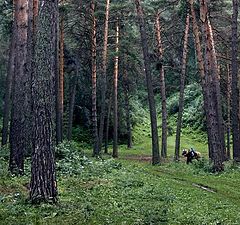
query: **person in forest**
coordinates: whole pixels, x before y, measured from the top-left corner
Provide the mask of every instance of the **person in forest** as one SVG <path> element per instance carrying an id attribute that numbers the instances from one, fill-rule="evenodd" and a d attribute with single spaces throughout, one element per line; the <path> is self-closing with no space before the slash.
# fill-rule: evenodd
<path id="1" fill-rule="evenodd" d="M 201 156 L 200 152 L 197 151 L 192 148 L 188 149 L 183 149 L 182 154 L 183 156 L 187 158 L 186 164 L 187 162 L 187 164 L 192 163 L 193 158 L 194 159 L 198 160 L 202 157 Z"/>

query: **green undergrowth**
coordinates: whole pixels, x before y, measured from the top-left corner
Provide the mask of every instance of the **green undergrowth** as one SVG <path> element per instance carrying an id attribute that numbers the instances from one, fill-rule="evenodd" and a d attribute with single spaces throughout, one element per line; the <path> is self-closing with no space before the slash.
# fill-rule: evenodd
<path id="1" fill-rule="evenodd" d="M 15 224 L 19 225 L 32 224 L 66 224 L 99 225 L 112 224 L 116 225 L 127 224 L 151 225 L 164 224 L 207 224 L 240 224 L 240 216 L 239 212 L 240 200 L 239 188 L 240 182 L 240 170 L 237 165 L 233 165 L 229 162 L 226 166 L 226 172 L 219 174 L 211 174 L 208 170 L 208 163 L 204 161 L 188 165 L 184 163 L 168 163 L 157 166 L 151 166 L 150 163 L 133 160 L 115 160 L 105 156 L 101 159 L 93 159 L 88 157 L 90 150 L 83 151 L 80 144 L 73 143 L 64 143 L 58 147 L 56 152 L 58 181 L 59 201 L 56 205 L 47 204 L 31 205 L 28 200 L 28 191 L 30 172 L 28 159 L 26 173 L 23 177 L 11 176 L 7 170 L 7 159 L 0 154 L 0 224 Z M 209 188 L 205 190 L 200 187 Z"/>

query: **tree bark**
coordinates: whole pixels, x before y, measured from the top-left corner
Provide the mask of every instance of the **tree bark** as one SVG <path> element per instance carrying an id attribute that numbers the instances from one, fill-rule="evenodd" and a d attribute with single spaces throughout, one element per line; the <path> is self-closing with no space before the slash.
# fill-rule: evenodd
<path id="1" fill-rule="evenodd" d="M 232 78 L 230 69 L 230 65 L 228 63 L 227 65 L 227 158 L 230 159 L 231 157 L 231 152 L 230 154 L 231 148 L 230 144 L 231 134 L 231 88 Z"/>
<path id="2" fill-rule="evenodd" d="M 56 143 L 57 145 L 62 142 L 61 128 L 61 124 L 60 105 L 60 67 L 60 59 L 59 55 L 60 51 L 59 45 L 60 41 L 59 20 L 59 16 L 56 17 L 57 20 L 55 26 L 56 24 L 56 28 L 55 30 L 56 34 L 54 34 L 56 38 L 55 37 L 56 45 L 58 50 L 55 53 L 55 93 L 55 111 L 56 119 L 55 117 L 56 130 L 55 135 L 56 139 Z M 58 1 L 60 0 L 57 0 Z"/>
<path id="3" fill-rule="evenodd" d="M 14 1 L 15 11 L 16 31 L 15 37 L 16 39 L 16 48 L 15 63 L 13 80 L 12 103 L 11 119 L 10 136 L 10 151 L 9 170 L 13 173 L 22 175 L 24 171 L 24 156 L 27 147 L 26 143 L 28 138 L 26 134 L 27 130 L 27 121 L 26 96 L 26 85 L 28 81 L 28 77 L 26 73 L 27 51 L 27 43 L 28 13 L 27 15 L 28 7 L 28 2 L 29 1 L 25 0 Z"/>
<path id="4" fill-rule="evenodd" d="M 160 73 L 160 86 L 161 94 L 162 114 L 162 140 L 161 157 L 166 158 L 167 156 L 167 111 L 166 96 L 165 77 L 164 68 L 162 64 L 163 58 L 163 50 L 161 36 L 160 17 L 160 13 L 158 12 L 156 16 L 155 27 L 155 33 L 157 45 L 157 49 L 158 61 L 159 59 L 158 65 Z"/>
<path id="5" fill-rule="evenodd" d="M 107 119 L 106 123 L 105 140 L 105 152 L 103 153 L 108 154 L 108 148 L 109 132 L 109 128 L 110 120 L 112 105 L 112 93 L 111 91 L 108 103 Z"/>
<path id="6" fill-rule="evenodd" d="M 2 146 L 6 145 L 8 141 L 8 132 L 10 115 L 11 105 L 11 100 L 12 86 L 14 70 L 15 52 L 15 40 L 16 38 L 14 37 L 16 33 L 16 28 L 15 21 L 13 21 L 11 38 L 10 41 L 9 52 L 8 65 L 7 70 L 6 85 L 6 89 L 4 98 L 3 115 L 3 119 L 2 138 Z"/>
<path id="7" fill-rule="evenodd" d="M 189 29 L 189 14 L 187 14 L 186 20 L 186 24 L 185 31 L 183 47 L 182 64 L 181 74 L 180 83 L 179 105 L 178 117 L 177 124 L 176 136 L 175 147 L 175 160 L 178 161 L 180 156 L 179 151 L 180 153 L 180 139 L 181 141 L 180 135 L 181 137 L 182 120 L 184 105 L 184 95 L 185 83 L 186 69 L 187 59 L 188 47 Z"/>
<path id="8" fill-rule="evenodd" d="M 77 65 L 76 67 L 76 74 L 72 76 L 70 87 L 70 93 L 69 110 L 68 127 L 67 133 L 67 137 L 68 141 L 71 141 L 72 139 L 72 131 L 73 121 L 73 117 L 75 102 L 76 92 L 78 77 L 79 76 L 78 73 L 79 73 L 78 71 L 79 69 Z"/>
<path id="9" fill-rule="evenodd" d="M 92 28 L 91 39 L 92 47 L 91 45 L 92 55 L 92 119 L 93 139 L 93 156 L 95 156 L 99 155 L 98 140 L 98 133 L 97 114 L 97 71 L 97 67 L 96 56 L 97 58 L 96 49 L 96 19 L 94 14 L 95 12 L 95 2 L 91 0 L 90 11 L 92 22 Z"/>
<path id="10" fill-rule="evenodd" d="M 145 70 L 147 85 L 148 93 L 148 97 L 150 112 L 151 123 L 152 143 L 152 163 L 153 165 L 158 164 L 160 163 L 159 146 L 158 132 L 157 123 L 157 118 L 156 111 L 155 102 L 152 83 L 152 78 L 150 66 L 149 52 L 147 42 L 146 25 L 145 23 L 143 10 L 141 5 L 140 0 L 135 0 L 136 10 L 137 8 L 138 21 L 140 30 L 142 46 L 144 60 Z"/>
<path id="11" fill-rule="evenodd" d="M 195 13 L 192 0 L 190 0 L 192 18 L 193 20 L 193 29 L 195 38 L 195 42 L 199 67 L 201 78 L 203 91 L 204 103 L 205 110 L 207 119 L 208 140 L 209 152 L 211 155 L 211 159 L 213 162 L 213 171 L 215 172 L 224 170 L 223 161 L 224 141 L 224 137 L 222 137 L 223 131 L 220 131 L 220 127 L 223 125 L 222 122 L 221 106 L 219 96 L 220 92 L 220 88 L 218 76 L 217 77 L 218 72 L 216 69 L 217 64 L 215 55 L 213 38 L 211 32 L 211 28 L 208 16 L 207 3 L 201 1 L 201 19 L 203 24 L 205 36 L 206 48 L 205 61 L 206 63 L 204 68 L 204 63 L 202 53 L 202 49 L 200 41 L 199 32 Z"/>
<path id="12" fill-rule="evenodd" d="M 231 115 L 232 121 L 232 127 L 233 147 L 233 159 L 236 161 L 240 161 L 240 120 L 238 116 L 239 108 L 239 99 L 238 78 L 238 64 L 237 60 L 238 54 L 238 27 L 237 23 L 238 13 L 238 0 L 234 0 L 232 1 L 233 5 L 232 26 L 232 108 L 231 106 L 232 111 Z"/>
<path id="13" fill-rule="evenodd" d="M 104 124 L 105 117 L 106 99 L 107 81 L 107 56 L 108 38 L 108 34 L 109 18 L 110 4 L 110 0 L 106 0 L 106 10 L 105 14 L 104 33 L 104 42 L 102 56 L 102 62 L 101 81 L 101 85 L 102 83 L 101 90 L 101 110 L 100 114 L 99 133 L 99 151 L 101 151 L 102 145 L 103 136 Z"/>
<path id="14" fill-rule="evenodd" d="M 32 203 L 47 202 L 56 202 L 57 198 L 57 189 L 55 167 L 54 157 L 55 141 L 55 127 L 56 119 L 55 121 L 56 111 L 56 84 L 55 86 L 56 79 L 59 75 L 56 64 L 57 60 L 58 42 L 57 33 L 58 35 L 58 1 L 54 0 L 50 1 L 40 0 L 39 3 L 38 19 L 36 23 L 36 28 L 38 31 L 36 35 L 36 39 L 34 59 L 34 64 L 35 64 L 32 81 L 33 117 L 33 149 L 31 170 L 30 199 Z"/>
<path id="15" fill-rule="evenodd" d="M 119 57 L 119 22 L 117 17 L 116 27 L 116 31 L 115 50 L 115 54 L 114 65 L 114 79 L 113 77 L 114 83 L 114 102 L 113 106 L 114 118 L 113 123 L 114 121 L 113 127 L 114 131 L 113 132 L 113 151 L 112 155 L 114 158 L 118 158 L 118 75 Z"/>
<path id="16" fill-rule="evenodd" d="M 60 142 L 62 142 L 63 138 L 63 123 L 64 105 L 64 21 L 63 14 L 60 19 L 60 50 L 59 65 L 60 69 L 59 74 L 59 107 L 60 125 L 59 123 L 60 129 Z"/>

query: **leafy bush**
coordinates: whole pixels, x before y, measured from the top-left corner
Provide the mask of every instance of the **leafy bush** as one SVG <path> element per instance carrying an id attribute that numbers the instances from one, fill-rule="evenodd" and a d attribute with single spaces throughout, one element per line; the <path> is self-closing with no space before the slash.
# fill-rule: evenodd
<path id="1" fill-rule="evenodd" d="M 91 144 L 92 142 L 92 135 L 90 129 L 80 126 L 75 126 L 74 128 L 73 126 L 72 132 L 72 136 L 73 140 L 78 142 L 83 143 Z"/>
<path id="2" fill-rule="evenodd" d="M 213 172 L 213 164 L 208 160 L 210 159 L 202 158 L 198 161 L 193 161 L 193 165 L 195 173 L 203 173 L 201 172 L 209 173 Z"/>
<path id="3" fill-rule="evenodd" d="M 184 102 L 183 123 L 183 127 L 191 126 L 194 129 L 202 130 L 205 130 L 205 120 L 203 106 L 203 98 L 201 88 L 199 84 L 195 83 L 190 85 L 186 86 L 184 94 Z M 175 93 L 175 94 L 171 96 L 168 100 L 168 112 L 170 116 L 172 116 L 178 113 L 179 107 L 179 93 Z"/>
<path id="4" fill-rule="evenodd" d="M 7 161 L 8 159 L 9 161 L 9 154 L 10 150 L 9 149 L 9 145 L 4 145 L 6 146 L 1 146 L 0 149 L 0 158 L 1 158 Z"/>

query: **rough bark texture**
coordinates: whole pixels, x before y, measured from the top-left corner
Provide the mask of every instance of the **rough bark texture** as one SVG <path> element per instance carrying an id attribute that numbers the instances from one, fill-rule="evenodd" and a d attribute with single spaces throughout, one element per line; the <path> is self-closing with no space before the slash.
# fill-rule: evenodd
<path id="1" fill-rule="evenodd" d="M 15 37 L 16 39 L 16 49 L 14 73 L 13 80 L 12 103 L 11 119 L 10 136 L 10 155 L 9 168 L 12 173 L 23 174 L 24 170 L 24 154 L 26 150 L 27 135 L 26 134 L 27 117 L 26 104 L 26 86 L 28 79 L 26 71 L 27 49 L 27 39 L 28 17 L 27 13 L 28 7 L 28 0 L 20 0 L 14 2 L 15 11 L 16 31 Z"/>
<path id="2" fill-rule="evenodd" d="M 203 25 L 206 45 L 205 64 L 205 68 L 202 53 L 202 49 L 200 41 L 199 32 L 195 12 L 192 3 L 191 6 L 191 11 L 193 22 L 193 28 L 195 39 L 195 44 L 197 52 L 198 63 L 201 77 L 203 92 L 205 112 L 206 112 L 207 123 L 209 152 L 211 156 L 211 160 L 213 161 L 213 171 L 221 171 L 224 169 L 223 164 L 224 138 L 222 137 L 223 131 L 220 131 L 220 127 L 222 126 L 222 116 L 220 110 L 220 99 L 219 101 L 220 88 L 218 87 L 219 83 L 216 67 L 217 62 L 216 61 L 213 38 L 211 32 L 210 22 L 208 19 L 207 5 L 203 2 L 201 2 L 201 18 Z"/>
<path id="3" fill-rule="evenodd" d="M 145 23 L 143 10 L 141 5 L 140 0 L 135 0 L 136 10 L 137 8 L 138 21 L 140 30 L 141 38 L 143 53 L 145 70 L 147 85 L 148 93 L 148 97 L 150 112 L 151 125 L 152 141 L 152 164 L 160 164 L 159 145 L 158 133 L 157 124 L 157 118 L 156 111 L 155 102 L 152 83 L 152 79 L 150 67 L 150 63 L 148 47 L 147 42 L 146 25 Z"/>
<path id="4" fill-rule="evenodd" d="M 225 144 L 224 125 L 222 111 L 221 97 L 220 80 L 220 74 L 217 59 L 217 54 L 215 49 L 215 45 L 212 28 L 210 21 L 210 20 L 207 16 L 207 28 L 208 28 L 206 32 L 209 37 L 209 47 L 211 58 L 210 62 L 213 69 L 213 73 L 212 74 L 214 87 L 213 90 L 212 90 L 216 99 L 216 117 L 218 128 L 218 132 L 220 144 L 220 148 L 218 148 L 217 152 L 217 156 L 222 158 L 223 162 L 225 159 Z M 204 0 L 205 4 L 207 4 L 205 0 Z"/>
<path id="5" fill-rule="evenodd" d="M 210 104 L 209 109 L 210 111 L 209 115 L 211 122 L 211 127 L 212 135 L 211 135 L 213 147 L 212 158 L 214 165 L 213 169 L 216 171 L 223 170 L 223 162 L 225 159 L 225 142 L 224 129 L 222 113 L 221 97 L 220 88 L 220 79 L 218 66 L 214 41 L 212 27 L 208 15 L 207 4 L 206 0 L 202 0 L 201 4 L 206 8 L 206 19 L 207 20 L 203 21 L 205 29 L 205 33 L 207 42 L 207 47 L 208 67 L 209 83 L 208 81 L 210 94 L 209 102 Z"/>
<path id="6" fill-rule="evenodd" d="M 55 81 L 57 76 L 59 76 L 56 69 L 57 56 L 56 51 L 58 51 L 57 31 L 58 15 L 58 1 L 54 0 L 50 1 L 40 0 L 39 3 L 38 19 L 36 25 L 37 32 L 36 37 L 34 60 L 35 67 L 34 65 L 32 92 L 33 106 L 33 148 L 31 172 L 30 195 L 30 199 L 33 203 L 46 202 L 55 202 L 57 199 L 57 190 L 54 158 L 55 140 L 55 130 L 56 100 Z"/>
<path id="7" fill-rule="evenodd" d="M 27 116 L 26 125 L 27 129 L 25 134 L 28 138 L 26 140 L 27 151 L 25 155 L 30 156 L 32 151 L 32 115 L 31 108 L 32 104 L 31 89 L 32 79 L 33 67 L 34 47 L 34 39 L 35 33 L 33 33 L 34 29 L 34 25 L 33 22 L 36 16 L 33 13 L 34 4 L 33 0 L 28 0 L 28 20 L 27 49 L 27 56 L 26 71 L 27 79 L 28 79 L 25 85 L 25 90 L 26 96 L 25 101 L 26 118 Z"/>
<path id="8" fill-rule="evenodd" d="M 60 23 L 60 44 L 59 42 L 60 50 L 59 67 L 60 67 L 59 76 L 59 107 L 60 125 L 60 141 L 64 140 L 63 139 L 63 123 L 64 105 L 64 20 L 63 16 L 61 16 Z"/>
<path id="9" fill-rule="evenodd" d="M 98 133 L 97 114 L 97 67 L 96 56 L 97 58 L 96 49 L 96 19 L 94 14 L 95 12 L 95 2 L 91 0 L 90 11 L 92 22 L 92 26 L 91 41 L 92 65 L 92 119 L 93 139 L 93 156 L 99 155 L 98 140 Z"/>
<path id="10" fill-rule="evenodd" d="M 102 145 L 103 136 L 104 124 L 105 117 L 106 99 L 107 81 L 106 73 L 107 71 L 107 56 L 108 38 L 108 33 L 109 19 L 110 1 L 111 0 L 106 0 L 106 10 L 105 14 L 104 33 L 104 42 L 102 56 L 102 60 L 101 83 L 101 110 L 100 115 L 99 134 L 99 151 L 101 151 Z"/>
<path id="11" fill-rule="evenodd" d="M 4 98 L 3 115 L 3 119 L 2 138 L 2 146 L 7 144 L 8 140 L 8 132 L 10 115 L 11 105 L 11 100 L 12 86 L 14 70 L 15 52 L 15 39 L 14 35 L 16 34 L 16 28 L 15 21 L 13 21 L 12 30 L 12 35 L 10 41 L 9 52 L 8 65 L 7 70 L 6 85 L 6 89 Z"/>
<path id="12" fill-rule="evenodd" d="M 62 134 L 60 108 L 60 74 L 60 62 L 59 64 L 60 59 L 59 54 L 60 54 L 60 50 L 59 46 L 60 40 L 59 18 L 57 15 L 56 22 L 56 27 L 55 31 L 56 33 L 54 34 L 56 38 L 55 37 L 56 45 L 58 50 L 55 53 L 55 93 L 55 111 L 56 119 L 55 117 L 56 129 L 55 135 L 56 139 L 56 143 L 57 145 L 62 142 Z"/>
<path id="13" fill-rule="evenodd" d="M 114 60 L 114 75 L 113 79 L 114 83 L 114 94 L 113 113 L 114 111 L 113 120 L 113 130 L 114 128 L 113 135 L 113 151 L 112 156 L 115 158 L 119 157 L 118 156 L 118 75 L 119 57 L 119 24 L 118 19 L 117 17 L 116 27 L 116 31 L 115 50 L 115 55 L 116 53 Z"/>
<path id="14" fill-rule="evenodd" d="M 237 24 L 238 12 L 238 6 L 239 2 L 238 0 L 234 0 L 232 1 L 233 5 L 232 26 L 232 107 L 232 111 L 231 115 L 232 119 L 232 126 L 233 146 L 233 159 L 236 161 L 240 161 L 240 120 L 238 116 L 239 108 L 239 101 L 238 76 L 238 64 L 237 60 L 238 52 L 238 28 Z"/>
<path id="15" fill-rule="evenodd" d="M 160 86 L 161 94 L 162 114 L 162 140 L 161 153 L 161 157 L 166 158 L 167 156 L 167 129 L 168 131 L 167 124 L 167 109 L 166 96 L 165 77 L 164 68 L 162 64 L 163 59 L 163 50 L 161 38 L 160 16 L 160 15 L 159 11 L 156 16 L 155 27 L 155 33 L 157 45 L 157 52 L 159 63 L 158 61 L 159 66 L 160 76 Z"/>
<path id="16" fill-rule="evenodd" d="M 182 124 L 182 120 L 184 105 L 184 93 L 185 83 L 186 69 L 187 59 L 188 47 L 189 29 L 189 24 L 190 20 L 189 18 L 189 14 L 187 14 L 186 21 L 185 33 L 184 38 L 183 48 L 182 61 L 182 65 L 180 82 L 180 86 L 179 103 L 179 107 L 177 125 L 176 137 L 175 146 L 175 160 L 177 161 L 179 160 L 180 144 L 180 140 Z"/>

